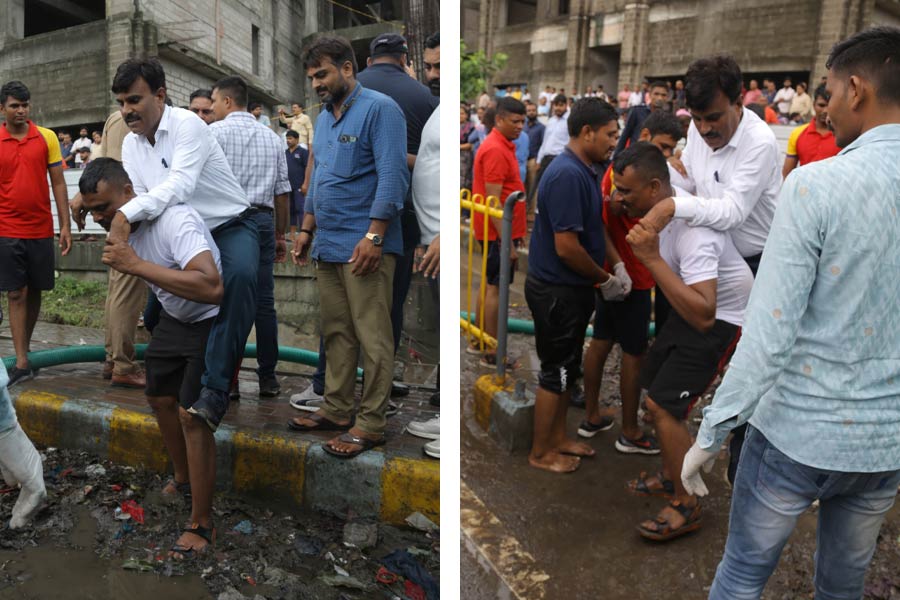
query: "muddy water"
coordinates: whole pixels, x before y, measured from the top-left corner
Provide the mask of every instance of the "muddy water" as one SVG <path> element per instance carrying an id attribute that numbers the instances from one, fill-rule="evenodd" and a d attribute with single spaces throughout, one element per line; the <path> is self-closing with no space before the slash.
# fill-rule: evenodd
<path id="1" fill-rule="evenodd" d="M 206 600 L 211 597 L 202 579 L 196 575 L 168 578 L 152 574 L 123 570 L 121 559 L 105 560 L 98 557 L 93 550 L 97 529 L 96 523 L 84 506 L 74 512 L 77 521 L 64 543 L 56 544 L 38 540 L 38 546 L 18 551 L 0 550 L 0 599 L 33 600 L 75 600 L 86 599 L 157 600 L 162 597 L 168 600 Z"/>

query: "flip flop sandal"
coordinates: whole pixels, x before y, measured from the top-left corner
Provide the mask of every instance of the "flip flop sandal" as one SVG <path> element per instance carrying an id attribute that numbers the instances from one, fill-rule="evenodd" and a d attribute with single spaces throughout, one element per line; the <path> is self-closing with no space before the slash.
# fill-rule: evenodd
<path id="1" fill-rule="evenodd" d="M 190 527 L 183 529 L 181 533 L 192 533 L 202 538 L 207 541 L 207 545 L 200 549 L 181 545 L 176 542 L 169 550 L 181 555 L 181 559 L 174 560 L 181 560 L 192 559 L 205 553 L 215 545 L 216 531 L 215 527 L 206 528 L 196 523 L 192 523 Z"/>
<path id="2" fill-rule="evenodd" d="M 384 436 L 378 440 L 373 440 L 356 436 L 348 432 L 340 435 L 337 439 L 342 443 L 358 445 L 361 446 L 359 450 L 348 452 L 341 452 L 336 450 L 328 444 L 323 444 L 323 450 L 332 455 L 341 458 L 352 458 L 366 451 L 386 443 Z"/>
<path id="3" fill-rule="evenodd" d="M 296 431 L 341 431 L 348 430 L 352 425 L 353 421 L 343 425 L 336 423 L 332 421 L 323 415 L 318 413 L 310 414 L 312 415 L 301 417 L 315 422 L 316 426 L 308 426 L 295 422 L 299 417 L 292 419 L 288 422 L 288 429 Z"/>
<path id="4" fill-rule="evenodd" d="M 685 520 L 684 524 L 677 528 L 672 528 L 670 522 L 665 517 L 658 515 L 652 520 L 657 526 L 656 530 L 649 529 L 640 524 L 637 527 L 639 534 L 643 537 L 650 540 L 663 542 L 676 538 L 700 528 L 702 524 L 702 518 L 699 501 L 696 506 L 691 508 L 684 505 L 677 501 L 672 501 L 668 505 L 682 515 Z"/>
<path id="5" fill-rule="evenodd" d="M 163 489 L 167 488 L 171 484 L 175 488 L 176 492 L 180 494 L 188 502 L 192 500 L 191 486 L 189 480 L 188 482 L 178 483 L 173 477 L 166 483 Z M 163 495 L 167 495 L 164 492 Z"/>
<path id="6" fill-rule="evenodd" d="M 629 481 L 626 486 L 629 492 L 636 496 L 647 497 L 658 497 L 669 498 L 675 495 L 675 491 L 674 482 L 663 477 L 661 471 L 656 474 L 657 479 L 662 483 L 663 489 L 651 488 L 647 485 L 648 472 L 642 471 L 638 479 Z"/>

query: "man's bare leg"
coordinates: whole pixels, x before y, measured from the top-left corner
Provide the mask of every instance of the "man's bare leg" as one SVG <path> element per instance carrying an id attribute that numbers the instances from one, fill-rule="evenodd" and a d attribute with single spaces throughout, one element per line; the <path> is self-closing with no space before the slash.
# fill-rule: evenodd
<path id="1" fill-rule="evenodd" d="M 176 484 L 189 483 L 189 468 L 184 434 L 180 420 L 178 403 L 175 397 L 148 397 L 147 400 L 155 415 L 168 453 L 173 464 L 174 472 L 173 478 Z M 174 495 L 178 491 L 172 486 L 168 486 L 164 489 L 164 493 Z"/>
<path id="2" fill-rule="evenodd" d="M 27 351 L 31 352 L 31 341 L 33 337 L 33 333 L 39 316 L 42 300 L 42 290 L 29 289 L 26 298 L 27 311 L 26 318 L 26 331 Z"/>
<path id="3" fill-rule="evenodd" d="M 620 391 L 622 399 L 622 432 L 625 437 L 631 440 L 636 440 L 641 438 L 643 431 L 639 425 L 637 415 L 640 396 L 640 390 L 639 375 L 642 362 L 642 357 L 623 352 L 620 379 Z"/>
<path id="4" fill-rule="evenodd" d="M 569 437 L 566 432 L 567 420 L 567 412 L 572 394 L 572 389 L 568 389 L 559 396 L 560 399 L 557 406 L 553 424 L 553 445 L 556 451 L 562 454 L 571 455 L 579 457 L 589 457 L 595 455 L 595 451 L 587 444 Z"/>
<path id="5" fill-rule="evenodd" d="M 12 290 L 7 293 L 9 310 L 9 321 L 16 357 L 16 368 L 25 369 L 29 366 L 27 356 L 30 340 L 28 333 L 28 288 L 24 287 L 18 290 Z"/>
<path id="6" fill-rule="evenodd" d="M 560 403 L 565 409 L 568 400 L 563 401 L 562 396 L 538 386 L 535 403 L 533 442 L 529 460 L 531 466 L 555 472 L 566 473 L 576 470 L 581 462 L 579 457 L 560 454 L 556 449 L 556 444 L 554 438 L 555 429 Z"/>
<path id="7" fill-rule="evenodd" d="M 212 432 L 203 421 L 179 407 L 179 415 L 185 438 L 189 473 L 192 495 L 191 523 L 195 523 L 205 528 L 212 528 L 211 508 L 215 482 L 215 440 Z M 200 552 L 210 544 L 202 536 L 188 532 L 183 532 L 176 542 L 177 545 Z M 174 552 L 169 555 L 178 558 L 183 557 L 180 553 Z"/>
<path id="8" fill-rule="evenodd" d="M 498 326 L 499 304 L 499 286 L 491 285 L 487 285 L 484 303 L 484 328 L 485 332 L 492 337 L 496 338 Z"/>
<path id="9" fill-rule="evenodd" d="M 599 396 L 605 363 L 613 346 L 613 342 L 609 340 L 591 339 L 589 346 L 584 356 L 584 370 L 585 420 L 594 425 L 599 425 L 602 416 L 611 416 L 602 414 L 599 408 Z"/>

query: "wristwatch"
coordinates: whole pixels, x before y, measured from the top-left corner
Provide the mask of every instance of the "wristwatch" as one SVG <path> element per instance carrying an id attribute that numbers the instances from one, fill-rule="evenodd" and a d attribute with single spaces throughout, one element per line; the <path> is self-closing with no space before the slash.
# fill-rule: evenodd
<path id="1" fill-rule="evenodd" d="M 367 233 L 365 237 L 372 242 L 374 246 L 379 247 L 383 245 L 385 239 L 381 235 L 373 233 Z"/>

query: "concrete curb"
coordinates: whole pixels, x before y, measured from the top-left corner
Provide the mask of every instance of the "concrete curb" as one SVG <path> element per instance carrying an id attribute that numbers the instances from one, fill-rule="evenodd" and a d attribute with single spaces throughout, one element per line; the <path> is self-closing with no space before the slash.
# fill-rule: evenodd
<path id="1" fill-rule="evenodd" d="M 526 390 L 524 382 L 507 377 L 506 382 L 498 382 L 496 375 L 484 375 L 476 380 L 474 391 L 474 406 L 476 422 L 486 431 L 496 443 L 509 452 L 515 452 L 530 449 L 533 435 L 534 395 Z"/>
<path id="2" fill-rule="evenodd" d="M 293 435 L 264 431 L 243 431 L 223 424 L 216 433 L 218 488 L 284 501 L 294 506 L 323 511 L 345 517 L 351 511 L 355 516 L 376 518 L 391 524 L 403 524 L 406 517 L 417 510 L 439 524 L 440 470 L 439 461 L 391 456 L 380 448 L 350 460 L 333 457 L 324 452 L 321 444 L 304 441 Z M 44 392 L 22 391 L 14 400 L 18 421 L 36 444 L 87 451 L 120 463 L 161 472 L 169 471 L 169 461 L 154 417 L 104 402 L 72 398 Z"/>

